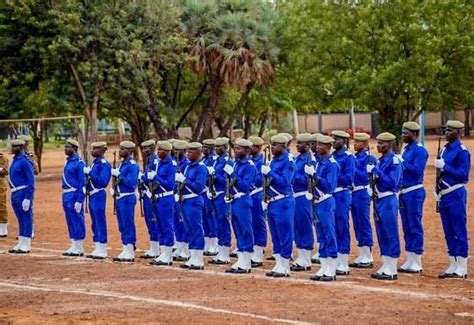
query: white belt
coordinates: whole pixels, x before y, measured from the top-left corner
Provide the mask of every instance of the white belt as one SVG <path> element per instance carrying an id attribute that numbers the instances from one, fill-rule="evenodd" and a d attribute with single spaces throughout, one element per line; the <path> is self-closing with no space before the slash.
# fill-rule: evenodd
<path id="1" fill-rule="evenodd" d="M 280 194 L 269 198 L 268 201 L 268 203 L 274 202 L 285 198 L 289 197 L 289 195 Z"/>
<path id="2" fill-rule="evenodd" d="M 192 198 L 198 197 L 198 194 L 194 193 L 189 194 L 183 195 L 182 196 L 182 200 L 186 200 Z"/>
<path id="3" fill-rule="evenodd" d="M 445 189 L 441 190 L 439 194 L 441 196 L 448 194 L 454 191 L 463 187 L 464 187 L 464 184 L 457 184 L 455 185 L 454 185 Z"/>
<path id="4" fill-rule="evenodd" d="M 238 199 L 246 195 L 247 195 L 247 193 L 239 192 L 237 193 L 232 196 L 234 200 Z"/>
<path id="5" fill-rule="evenodd" d="M 400 194 L 405 194 L 410 192 L 424 187 L 424 185 L 422 184 L 416 184 L 418 185 L 409 186 L 411 187 L 404 188 L 400 190 Z"/>
<path id="6" fill-rule="evenodd" d="M 132 195 L 135 195 L 135 192 L 130 192 L 126 193 L 121 193 L 115 198 L 118 200 L 124 197 Z"/>
<path id="7" fill-rule="evenodd" d="M 365 189 L 369 189 L 369 185 L 362 185 L 358 186 L 355 186 L 352 191 L 353 192 L 359 191 Z"/>
<path id="8" fill-rule="evenodd" d="M 106 189 L 104 188 L 98 188 L 100 189 L 95 189 L 89 192 L 89 196 L 92 196 L 97 193 L 101 191 L 103 191 Z"/>
<path id="9" fill-rule="evenodd" d="M 324 195 L 318 198 L 316 196 L 315 200 L 315 204 L 318 204 L 322 202 L 331 197 L 332 197 L 332 194 L 324 194 Z"/>
<path id="10" fill-rule="evenodd" d="M 75 188 L 70 188 L 66 189 L 63 189 L 62 192 L 64 193 L 68 193 L 77 191 L 77 189 Z"/>
<path id="11" fill-rule="evenodd" d="M 262 192 L 263 188 L 261 187 L 259 187 L 250 192 L 250 196 L 254 196 L 252 195 L 256 194 L 260 192 Z"/>
<path id="12" fill-rule="evenodd" d="M 377 193 L 377 198 L 380 199 L 393 195 L 397 194 L 394 192 L 388 191 L 386 192 Z"/>
<path id="13" fill-rule="evenodd" d="M 302 191 L 300 192 L 295 192 L 294 194 L 294 198 L 301 197 L 299 196 L 304 196 L 309 192 L 307 191 Z"/>
<path id="14" fill-rule="evenodd" d="M 336 193 L 341 192 L 347 189 L 348 188 L 340 187 L 336 187 L 336 188 L 333 193 Z"/>
<path id="15" fill-rule="evenodd" d="M 155 194 L 155 198 L 157 199 L 173 195 L 175 194 L 174 191 L 166 191 L 168 192 L 164 192 L 159 194 Z"/>
<path id="16" fill-rule="evenodd" d="M 16 187 L 12 188 L 11 189 L 11 193 L 24 189 L 28 187 L 27 185 L 23 185 L 21 186 Z"/>

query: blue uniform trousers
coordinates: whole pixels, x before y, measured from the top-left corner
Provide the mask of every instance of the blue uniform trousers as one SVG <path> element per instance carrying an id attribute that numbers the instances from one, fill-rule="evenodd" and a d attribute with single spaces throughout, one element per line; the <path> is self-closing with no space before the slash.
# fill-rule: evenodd
<path id="1" fill-rule="evenodd" d="M 338 253 L 345 254 L 350 254 L 350 233 L 349 214 L 351 202 L 351 192 L 347 189 L 346 189 L 337 193 L 333 194 L 335 201 L 335 217 L 336 233 L 338 248 Z"/>
<path id="2" fill-rule="evenodd" d="M 418 255 L 422 255 L 424 250 L 424 233 L 422 221 L 424 199 L 425 201 L 426 195 L 425 189 L 421 188 L 399 196 L 400 204 L 400 211 L 405 243 L 405 251 L 414 253 Z"/>
<path id="3" fill-rule="evenodd" d="M 143 199 L 143 209 L 145 222 L 147 227 L 150 240 L 151 241 L 155 241 L 159 242 L 160 236 L 159 238 L 158 224 L 158 220 L 153 220 L 152 208 L 152 204 L 150 199 L 148 196 L 144 195 L 142 201 Z M 156 209 L 155 211 L 155 215 L 157 218 Z"/>
<path id="4" fill-rule="evenodd" d="M 183 242 L 187 243 L 188 241 L 186 233 L 186 231 L 184 223 L 184 213 L 183 213 L 181 204 L 175 201 L 174 210 L 174 229 L 175 237 L 177 242 Z"/>
<path id="5" fill-rule="evenodd" d="M 352 193 L 352 200 L 351 207 L 352 217 L 355 234 L 356 239 L 358 243 L 358 247 L 373 247 L 373 233 L 370 221 L 370 214 L 371 198 L 368 193 L 366 189 L 362 189 Z"/>
<path id="6" fill-rule="evenodd" d="M 224 194 L 220 194 L 217 198 L 214 199 L 214 204 L 216 208 L 217 220 L 217 229 L 218 245 L 220 246 L 231 247 L 231 230 L 230 223 L 228 217 L 228 212 L 230 208 L 230 205 L 226 204 L 224 200 Z"/>
<path id="7" fill-rule="evenodd" d="M 81 209 L 80 213 L 76 213 L 74 206 L 77 201 L 77 192 L 70 192 L 68 193 L 63 193 L 62 198 L 62 203 L 65 214 L 69 235 L 70 240 L 84 240 L 86 235 L 84 211 Z"/>
<path id="8" fill-rule="evenodd" d="M 311 202 L 303 195 L 295 198 L 295 208 L 294 219 L 295 239 L 296 247 L 300 249 L 312 250 L 314 246 L 314 238 L 312 228 L 312 211 Z"/>
<path id="9" fill-rule="evenodd" d="M 399 203 L 396 195 L 391 195 L 380 199 L 376 199 L 376 211 L 379 218 L 375 223 L 378 241 L 380 247 L 381 255 L 399 259 L 400 253 L 400 242 L 398 230 L 398 211 Z"/>
<path id="10" fill-rule="evenodd" d="M 116 206 L 117 214 L 117 218 L 119 229 L 121 236 L 122 244 L 125 245 L 131 244 L 135 245 L 136 241 L 136 232 L 134 216 L 135 214 L 135 207 L 137 200 L 136 196 L 133 194 L 117 199 Z"/>
<path id="11" fill-rule="evenodd" d="M 93 235 L 93 243 L 107 243 L 107 231 L 106 208 L 106 199 L 107 195 L 105 189 L 89 196 L 89 208 L 91 219 L 91 223 Z"/>
<path id="12" fill-rule="evenodd" d="M 251 198 L 247 195 L 233 201 L 232 204 L 232 224 L 236 237 L 237 244 L 237 248 L 239 252 L 253 252 L 254 238 L 253 232 L 252 217 L 252 213 L 251 209 L 252 205 Z"/>
<path id="13" fill-rule="evenodd" d="M 18 221 L 19 227 L 19 236 L 31 238 L 33 229 L 33 221 L 32 210 L 33 206 L 32 202 L 29 210 L 25 212 L 22 208 L 22 203 L 26 196 L 26 189 L 22 189 L 24 190 L 19 190 L 11 194 L 11 200 L 12 206 Z"/>
<path id="14" fill-rule="evenodd" d="M 270 202 L 268 206 L 268 221 L 272 239 L 273 247 L 273 254 L 280 254 L 281 258 L 290 259 L 292 254 L 294 235 L 294 217 L 295 201 L 292 196 L 272 202 Z"/>
<path id="15" fill-rule="evenodd" d="M 314 209 L 319 221 L 316 225 L 319 245 L 319 254 L 320 258 L 337 258 L 338 249 L 336 236 L 335 223 L 335 201 L 333 197 L 329 197 L 320 203 L 314 204 Z"/>
<path id="16" fill-rule="evenodd" d="M 174 215 L 173 215 L 175 204 L 175 200 L 173 195 L 158 198 L 154 205 L 154 209 L 157 220 L 155 223 L 156 225 L 157 238 L 159 238 L 159 244 L 162 246 L 174 246 L 174 233 L 173 229 Z"/>
<path id="17" fill-rule="evenodd" d="M 448 254 L 451 256 L 459 256 L 467 258 L 468 256 L 467 218 L 466 217 L 466 199 L 467 193 L 465 188 L 461 188 L 442 197 L 439 206 L 440 213 L 443 227 L 448 248 Z"/>
<path id="18" fill-rule="evenodd" d="M 267 231 L 264 212 L 262 207 L 263 195 L 261 191 L 251 196 L 252 202 L 252 219 L 254 239 L 254 245 L 262 247 L 266 247 L 267 243 Z"/>
<path id="19" fill-rule="evenodd" d="M 214 210 L 212 201 L 208 199 L 207 194 L 203 194 L 202 196 L 204 201 L 204 207 L 203 222 L 204 236 L 206 237 L 213 238 L 217 237 L 217 219 L 215 216 L 216 214 Z"/>
<path id="20" fill-rule="evenodd" d="M 203 217 L 204 203 L 202 197 L 198 195 L 198 197 L 188 199 L 183 201 L 182 206 L 184 221 L 185 228 L 190 250 L 204 250 L 204 232 L 202 224 L 203 222 Z"/>

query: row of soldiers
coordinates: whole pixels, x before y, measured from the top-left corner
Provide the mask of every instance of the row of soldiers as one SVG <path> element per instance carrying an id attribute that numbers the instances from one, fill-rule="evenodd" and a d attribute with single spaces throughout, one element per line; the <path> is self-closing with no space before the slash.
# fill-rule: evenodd
<path id="1" fill-rule="evenodd" d="M 271 138 L 271 146 L 266 146 L 263 139 L 253 136 L 246 139 L 237 139 L 232 146 L 228 138 L 207 139 L 201 143 L 178 140 L 160 141 L 148 140 L 141 144 L 144 163 L 142 171 L 133 157 L 136 145 L 128 140 L 120 143 L 118 167 L 115 155 L 113 165 L 103 157 L 108 147 L 105 142 L 92 143 L 93 164 L 87 166 L 78 154 L 79 142 L 69 138 L 65 146 L 66 162 L 62 181 L 63 205 L 72 246 L 64 252 L 64 256 L 83 256 L 86 231 L 84 209 L 90 209 L 95 250 L 86 257 L 105 260 L 107 252 L 106 188 L 112 178 L 111 192 L 123 247 L 114 261 L 134 262 L 136 241 L 135 208 L 138 201 L 148 229 L 150 248 L 140 257 L 153 259 L 151 265 L 170 266 L 175 261 L 184 262 L 179 267 L 200 270 L 204 268 L 204 255 L 212 256 L 209 264 L 229 264 L 234 254 L 238 259 L 226 272 L 244 274 L 263 265 L 267 243 L 267 222 L 270 231 L 275 265 L 266 275 L 273 277 L 287 277 L 293 271 L 308 271 L 315 262 L 321 265 L 311 280 L 334 281 L 336 277 L 350 274 L 350 268 L 374 268 L 372 252 L 374 244 L 370 218 L 371 202 L 383 264 L 371 278 L 383 280 L 396 280 L 398 272 L 422 273 L 423 237 L 422 219 L 425 196 L 423 177 L 429 153 L 418 141 L 420 126 L 414 122 L 405 122 L 401 138 L 406 145 L 402 155 L 395 155 L 394 148 L 396 137 L 388 132 L 377 135 L 378 160 L 370 151 L 368 134 L 360 133 L 354 135 L 354 154 L 349 151 L 350 135 L 343 131 L 332 131 L 332 137 L 320 134 L 299 134 L 296 138 L 297 157 L 290 151 L 291 134 L 279 134 Z M 470 153 L 460 140 L 463 123 L 449 120 L 446 126 L 446 144 L 434 162 L 438 172 L 435 193 L 447 243 L 450 266 L 439 278 L 463 278 L 467 276 L 468 251 L 466 217 L 466 192 L 464 185 L 469 181 Z M 33 166 L 24 154 L 24 140 L 12 140 L 11 145 L 14 156 L 9 175 L 13 208 L 19 220 L 19 242 L 10 253 L 26 253 L 30 250 L 33 224 L 32 207 L 34 192 Z M 351 212 L 359 253 L 355 261 L 349 263 L 351 241 L 349 216 Z M 398 222 L 399 212 L 402 222 L 407 260 L 398 268 L 400 249 Z M 236 251 L 230 252 L 232 230 L 236 239 Z M 311 256 L 315 244 L 318 252 Z M 293 244 L 298 252 L 293 256 Z"/>

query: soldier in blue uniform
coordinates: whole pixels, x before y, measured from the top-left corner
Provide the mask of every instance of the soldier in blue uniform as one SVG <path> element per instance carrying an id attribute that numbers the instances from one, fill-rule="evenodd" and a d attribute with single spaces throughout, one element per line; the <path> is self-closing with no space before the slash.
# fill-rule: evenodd
<path id="1" fill-rule="evenodd" d="M 299 154 L 296 158 L 296 170 L 293 182 L 293 188 L 295 200 L 294 226 L 295 228 L 295 240 L 297 251 L 297 258 L 290 269 L 293 271 L 305 271 L 311 269 L 311 256 L 314 245 L 313 227 L 312 202 L 307 199 L 308 193 L 308 176 L 304 170 L 306 165 L 315 166 L 315 162 L 310 150 L 311 134 L 307 133 L 302 133 L 297 136 L 297 149 Z"/>
<path id="2" fill-rule="evenodd" d="M 400 204 L 400 212 L 405 242 L 405 247 L 407 258 L 406 262 L 398 269 L 399 272 L 408 273 L 422 273 L 422 264 L 421 259 L 424 249 L 423 245 L 424 235 L 422 219 L 423 211 L 423 205 L 426 197 L 426 193 L 423 185 L 424 177 L 424 172 L 428 158 L 428 152 L 417 140 L 420 130 L 420 126 L 415 122 L 410 121 L 403 124 L 402 133 L 403 142 L 407 144 L 404 149 L 402 156 L 402 164 L 403 170 L 402 185 L 399 196 Z"/>
<path id="3" fill-rule="evenodd" d="M 231 210 L 230 204 L 227 204 L 224 199 L 226 189 L 227 175 L 224 171 L 224 167 L 227 165 L 233 166 L 233 161 L 230 157 L 228 150 L 229 139 L 225 137 L 220 137 L 215 139 L 215 142 L 217 158 L 214 162 L 214 165 L 208 167 L 208 173 L 214 177 L 214 193 L 208 192 L 208 196 L 211 200 L 216 212 L 217 220 L 218 254 L 213 259 L 208 262 L 211 264 L 228 264 L 230 260 L 231 232 L 229 217 L 229 213 Z"/>
<path id="4" fill-rule="evenodd" d="M 256 172 L 256 168 L 254 163 L 249 157 L 253 143 L 244 139 L 238 139 L 235 143 L 234 147 L 235 157 L 235 165 L 226 164 L 223 171 L 230 176 L 230 196 L 225 198 L 226 202 L 232 205 L 232 223 L 236 238 L 238 253 L 238 261 L 229 269 L 225 271 L 228 273 L 251 273 L 251 257 L 253 253 L 254 239 L 252 221 L 252 200 L 250 196 L 251 191 L 254 187 Z"/>
<path id="5" fill-rule="evenodd" d="M 182 208 L 182 203 L 175 199 L 174 220 L 174 227 L 176 247 L 175 251 L 173 253 L 173 259 L 177 261 L 187 261 L 189 258 L 188 240 L 184 223 L 184 218 Z M 183 140 L 177 140 L 173 142 L 174 159 L 177 165 L 177 173 L 183 173 L 190 162 L 186 154 L 187 142 Z"/>
<path id="6" fill-rule="evenodd" d="M 321 133 L 314 133 L 311 135 L 311 139 L 310 148 L 312 153 L 315 161 L 315 165 L 319 161 L 321 157 L 319 153 L 317 148 L 318 142 L 318 137 L 322 135 Z M 314 214 L 313 216 L 313 224 L 315 229 L 316 237 L 316 250 L 314 255 L 312 256 L 311 261 L 313 263 L 319 264 L 320 263 L 319 256 L 319 239 L 321 236 L 319 232 L 320 227 L 316 227 L 316 222 L 314 222 Z"/>
<path id="7" fill-rule="evenodd" d="M 140 258 L 148 259 L 155 258 L 160 254 L 158 223 L 154 206 L 155 200 L 153 193 L 155 190 L 153 180 L 153 178 L 149 179 L 147 175 L 157 174 L 159 159 L 156 153 L 156 145 L 155 140 L 148 140 L 141 143 L 143 157 L 144 159 L 144 172 L 139 174 L 139 191 L 141 191 L 141 195 L 143 208 L 143 213 L 148 232 L 150 244 L 148 249 Z"/>
<path id="8" fill-rule="evenodd" d="M 316 227 L 318 228 L 319 242 L 319 258 L 321 266 L 314 276 L 309 279 L 316 281 L 332 281 L 336 280 L 337 257 L 338 251 L 335 226 L 335 201 L 333 194 L 336 188 L 339 169 L 337 162 L 330 153 L 334 139 L 328 136 L 320 135 L 317 138 L 319 159 L 316 164 L 316 168 L 311 165 L 305 165 L 305 173 L 313 177 L 313 189 L 312 193 L 308 193 L 308 198 L 315 202 L 313 207 L 317 221 Z"/>
<path id="9" fill-rule="evenodd" d="M 204 256 L 216 256 L 218 253 L 217 222 L 216 208 L 211 198 L 214 191 L 213 187 L 213 183 L 215 175 L 213 173 L 209 173 L 207 184 L 207 188 L 203 196 L 205 206 L 203 218 L 203 225 L 205 236 Z M 217 157 L 214 151 L 215 149 L 215 139 L 205 139 L 203 142 L 203 146 L 202 150 L 203 154 L 203 162 L 211 172 L 216 161 Z"/>
<path id="10" fill-rule="evenodd" d="M 382 155 L 379 159 L 377 165 L 367 165 L 367 172 L 372 173 L 375 177 L 375 189 L 377 197 L 375 205 L 376 227 L 377 236 L 383 262 L 382 266 L 377 272 L 372 274 L 372 278 L 380 280 L 397 280 L 397 264 L 400 253 L 400 243 L 398 229 L 398 218 L 399 204 L 397 194 L 400 188 L 402 173 L 402 168 L 400 160 L 393 152 L 393 146 L 396 138 L 392 133 L 382 133 L 377 136 L 377 150 Z"/>
<path id="11" fill-rule="evenodd" d="M 65 214 L 69 236 L 72 244 L 70 248 L 63 253 L 64 256 L 69 256 L 74 257 L 79 256 L 83 256 L 84 252 L 84 247 L 83 243 L 86 235 L 84 210 L 83 205 L 85 197 L 85 176 L 84 171 L 85 163 L 79 156 L 77 152 L 79 144 L 76 140 L 68 139 L 65 145 L 65 153 L 67 157 L 62 180 L 62 203 Z"/>
<path id="12" fill-rule="evenodd" d="M 338 243 L 338 257 L 336 275 L 347 275 L 350 273 L 348 259 L 350 251 L 350 241 L 351 243 L 350 232 L 349 215 L 351 203 L 351 192 L 353 187 L 355 172 L 355 158 L 348 149 L 350 135 L 343 131 L 333 131 L 332 134 L 335 140 L 333 145 L 334 149 L 333 156 L 339 165 L 339 169 L 337 186 L 333 194 L 336 206 L 335 214 L 336 232 Z"/>
<path id="13" fill-rule="evenodd" d="M 124 141 L 120 143 L 120 149 L 119 154 L 122 159 L 120 166 L 112 169 L 112 174 L 116 179 L 114 188 L 111 193 L 116 197 L 116 205 L 117 219 L 122 242 L 122 251 L 118 256 L 113 258 L 114 261 L 121 262 L 133 262 L 135 257 L 136 232 L 135 221 L 135 206 L 137 202 L 137 193 L 139 168 L 136 162 L 133 158 L 133 154 L 135 149 L 135 144 L 130 141 Z"/>
<path id="14" fill-rule="evenodd" d="M 204 268 L 203 259 L 204 241 L 203 218 L 204 202 L 201 195 L 205 188 L 208 174 L 207 168 L 201 160 L 201 152 L 202 145 L 196 142 L 188 143 L 188 158 L 190 162 L 183 173 L 176 173 L 176 180 L 179 184 L 179 193 L 178 191 L 179 200 L 182 204 L 182 208 L 187 237 L 189 242 L 190 259 L 179 267 L 186 268 L 193 270 L 201 270 Z"/>
<path id="15" fill-rule="evenodd" d="M 33 166 L 26 157 L 24 151 L 25 140 L 12 140 L 10 143 L 12 152 L 14 156 L 9 170 L 8 181 L 11 191 L 11 202 L 13 210 L 18 220 L 19 228 L 18 242 L 16 246 L 9 250 L 10 253 L 19 254 L 29 253 L 31 246 L 31 239 L 33 230 L 32 209 L 32 203 L 34 195 L 35 187 L 34 171 Z"/>
<path id="16" fill-rule="evenodd" d="M 154 205 L 153 207 L 155 212 L 157 228 L 161 254 L 150 264 L 155 265 L 170 266 L 173 260 L 172 251 L 174 240 L 174 234 L 173 227 L 175 200 L 174 196 L 175 192 L 175 186 L 176 164 L 170 156 L 172 145 L 167 141 L 157 141 L 159 163 L 156 172 L 154 170 L 147 172 L 147 179 L 151 184 L 153 189 Z"/>
<path id="17" fill-rule="evenodd" d="M 352 202 L 351 207 L 352 217 L 355 235 L 358 243 L 359 255 L 349 266 L 359 268 L 373 268 L 373 257 L 372 253 L 373 241 L 373 233 L 370 218 L 371 200 L 372 192 L 369 183 L 369 175 L 367 172 L 367 164 L 376 165 L 377 160 L 368 150 L 368 143 L 370 136 L 364 133 L 354 133 L 355 168 L 354 187 L 352 190 Z"/>
<path id="18" fill-rule="evenodd" d="M 254 251 L 251 258 L 252 267 L 258 267 L 263 266 L 264 255 L 267 242 L 267 232 L 264 212 L 262 208 L 263 195 L 262 191 L 263 187 L 263 176 L 261 172 L 261 167 L 264 162 L 264 158 L 261 152 L 265 141 L 261 138 L 256 136 L 252 136 L 247 139 L 253 144 L 251 150 L 251 158 L 256 168 L 256 176 L 254 186 L 250 194 L 252 201 L 252 220 L 254 239 Z"/>
<path id="19" fill-rule="evenodd" d="M 441 151 L 440 158 L 435 160 L 434 165 L 440 172 L 439 185 L 438 183 L 439 190 L 436 194 L 436 197 L 439 201 L 439 210 L 448 249 L 448 253 L 450 264 L 448 268 L 439 278 L 466 278 L 468 274 L 468 246 L 467 223 L 466 206 L 467 192 L 464 186 L 469 180 L 470 164 L 470 154 L 468 150 L 461 142 L 461 133 L 464 127 L 464 123 L 454 120 L 449 120 L 446 125 L 446 139 L 448 142 Z"/>
<path id="20" fill-rule="evenodd" d="M 84 173 L 86 176 L 86 190 L 89 197 L 89 207 L 92 223 L 93 241 L 95 245 L 94 251 L 85 257 L 96 259 L 105 259 L 107 256 L 107 244 L 108 240 L 107 235 L 106 202 L 107 194 L 105 190 L 111 179 L 111 164 L 105 159 L 104 155 L 107 149 L 107 145 L 106 142 L 96 142 L 91 144 L 92 150 L 91 154 L 94 160 L 91 166 L 84 166 Z"/>
<path id="21" fill-rule="evenodd" d="M 264 202 L 264 209 L 268 209 L 268 221 L 273 243 L 273 255 L 276 261 L 275 267 L 271 271 L 266 273 L 267 276 L 276 277 L 282 277 L 289 276 L 290 272 L 290 267 L 289 263 L 292 253 L 294 234 L 294 218 L 295 200 L 293 196 L 292 182 L 295 174 L 295 162 L 289 155 L 287 148 L 287 144 L 288 140 L 284 136 L 278 135 L 271 138 L 272 149 L 273 158 L 270 165 L 263 165 L 261 169 L 263 175 L 267 176 L 270 183 L 266 190 L 269 197 L 268 202 Z"/>

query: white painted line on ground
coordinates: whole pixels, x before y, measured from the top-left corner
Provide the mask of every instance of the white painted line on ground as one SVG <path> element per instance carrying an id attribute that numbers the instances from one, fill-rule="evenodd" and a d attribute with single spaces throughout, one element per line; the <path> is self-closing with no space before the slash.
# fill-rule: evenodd
<path id="1" fill-rule="evenodd" d="M 216 308 L 174 300 L 163 299 L 129 295 L 122 294 L 117 292 L 105 291 L 97 291 L 74 289 L 64 287 L 38 286 L 20 284 L 9 282 L 0 282 L 0 286 L 21 290 L 52 292 L 67 294 L 74 294 L 91 296 L 109 298 L 154 304 L 189 309 L 193 309 L 216 314 L 223 314 L 248 318 L 273 322 L 291 324 L 299 324 L 304 325 L 309 323 L 296 320 L 269 317 L 262 315 L 244 312 L 234 311 L 220 308 Z"/>
<path id="2" fill-rule="evenodd" d="M 453 314 L 456 316 L 463 317 L 474 317 L 474 313 L 466 312 L 460 312 L 462 313 L 457 313 Z"/>

